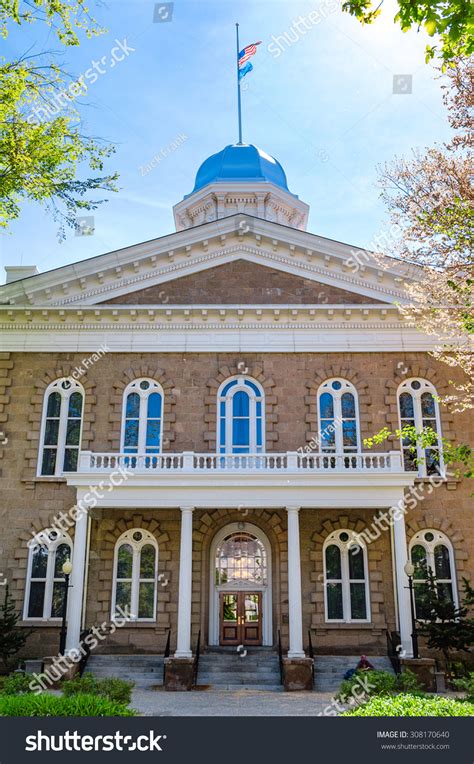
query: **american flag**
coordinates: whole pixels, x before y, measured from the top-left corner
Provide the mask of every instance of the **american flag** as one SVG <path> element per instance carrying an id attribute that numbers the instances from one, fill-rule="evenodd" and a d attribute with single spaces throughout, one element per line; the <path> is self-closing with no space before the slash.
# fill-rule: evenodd
<path id="1" fill-rule="evenodd" d="M 240 68 L 256 53 L 257 47 L 263 41 L 258 41 L 258 42 L 251 44 L 243 49 L 239 54 L 238 64 Z"/>

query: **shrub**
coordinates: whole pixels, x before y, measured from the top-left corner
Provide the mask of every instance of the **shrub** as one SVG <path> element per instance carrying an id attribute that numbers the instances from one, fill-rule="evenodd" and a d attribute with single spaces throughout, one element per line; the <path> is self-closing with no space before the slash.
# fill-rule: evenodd
<path id="1" fill-rule="evenodd" d="M 98 682 L 100 694 L 105 696 L 111 700 L 120 703 L 129 704 L 131 700 L 131 695 L 134 683 L 116 678 L 104 678 Z"/>
<path id="2" fill-rule="evenodd" d="M 440 696 L 433 696 L 408 694 L 386 695 L 372 698 L 362 705 L 343 713 L 342 716 L 350 716 L 369 717 L 373 716 L 398 717 L 437 716 L 441 717 L 454 716 L 474 716 L 474 704 L 466 702 L 461 703 L 453 699 Z"/>
<path id="3" fill-rule="evenodd" d="M 135 711 L 120 703 L 113 702 L 106 698 L 99 696 L 87 694 L 79 694 L 69 697 L 61 697 L 45 694 L 36 695 L 31 693 L 23 695 L 0 695 L 0 716 L 38 717 L 53 716 L 78 717 L 85 716 L 90 717 L 123 716 L 127 717 L 136 715 Z"/>
<path id="4" fill-rule="evenodd" d="M 79 693 L 84 694 L 92 694 L 105 697 L 114 702 L 129 704 L 131 699 L 131 693 L 134 683 L 115 678 L 110 678 L 98 679 L 91 674 L 85 674 L 81 677 L 77 676 L 76 678 L 64 682 L 61 686 L 61 688 L 65 696 L 70 697 Z"/>
<path id="5" fill-rule="evenodd" d="M 401 674 L 396 675 L 390 672 L 375 670 L 368 671 L 358 671 L 349 679 L 343 680 L 337 698 L 343 702 L 356 695 L 360 696 L 363 689 L 368 696 L 388 694 L 406 691 L 414 692 L 420 689 L 417 677 L 412 671 L 407 671 Z M 354 694 L 354 688 L 358 688 Z"/>
<path id="6" fill-rule="evenodd" d="M 357 671 L 348 679 L 343 681 L 337 697 L 343 702 L 351 697 L 360 696 L 362 690 L 369 696 L 378 694 L 391 692 L 395 690 L 396 676 L 389 672 L 374 670 L 369 671 Z"/>
<path id="7" fill-rule="evenodd" d="M 0 678 L 0 692 L 5 695 L 17 695 L 17 694 L 30 692 L 29 684 L 32 680 L 32 676 L 21 672 L 16 672 L 14 673 Z"/>
<path id="8" fill-rule="evenodd" d="M 418 678 L 416 674 L 410 670 L 406 670 L 402 673 L 397 675 L 396 691 L 401 692 L 406 692 L 411 693 L 416 692 L 421 690 L 421 686 L 419 682 Z"/>
<path id="9" fill-rule="evenodd" d="M 81 693 L 86 694 L 98 694 L 97 681 L 95 677 L 91 674 L 85 674 L 81 677 L 78 675 L 74 678 L 61 683 L 61 689 L 63 693 L 67 697 Z"/>
<path id="10" fill-rule="evenodd" d="M 474 672 L 471 672 L 468 676 L 461 679 L 454 680 L 454 684 L 456 689 L 460 690 L 465 691 L 466 694 L 465 699 L 470 702 L 474 704 Z"/>
<path id="11" fill-rule="evenodd" d="M 5 589 L 5 595 L 3 601 L 0 605 L 0 658 L 3 670 L 9 671 L 13 656 L 17 654 L 25 644 L 32 631 L 19 628 L 18 624 L 22 617 L 21 613 L 16 611 L 15 604 L 7 585 Z"/>

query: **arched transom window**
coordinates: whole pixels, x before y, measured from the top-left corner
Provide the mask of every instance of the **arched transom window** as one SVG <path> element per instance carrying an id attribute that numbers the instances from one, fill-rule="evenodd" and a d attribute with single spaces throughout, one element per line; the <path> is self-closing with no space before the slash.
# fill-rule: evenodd
<path id="1" fill-rule="evenodd" d="M 264 544 L 254 535 L 248 532 L 240 531 L 227 535 L 216 549 L 215 566 L 216 585 L 221 586 L 227 585 L 239 587 L 246 586 L 265 586 L 267 582 L 267 558 Z"/>
<path id="2" fill-rule="evenodd" d="M 65 580 L 62 568 L 64 562 L 72 557 L 72 543 L 69 535 L 53 530 L 47 530 L 37 534 L 29 545 L 29 552 L 25 598 L 24 619 L 53 619 L 62 617 L 65 587 Z"/>
<path id="3" fill-rule="evenodd" d="M 38 465 L 38 474 L 44 476 L 60 475 L 64 472 L 73 472 L 77 470 L 78 458 L 81 440 L 83 401 L 84 392 L 82 386 L 72 378 L 63 378 L 57 380 L 49 385 L 45 393 L 40 436 L 40 447 Z"/>
<path id="4" fill-rule="evenodd" d="M 126 531 L 118 540 L 115 549 L 112 616 L 126 617 L 130 620 L 137 620 L 152 621 L 156 619 L 156 598 L 158 555 L 158 545 L 152 534 L 142 529 L 137 528 Z"/>
<path id="5" fill-rule="evenodd" d="M 429 428 L 437 433 L 441 439 L 439 408 L 436 398 L 436 390 L 431 383 L 423 379 L 408 379 L 399 386 L 398 393 L 400 424 L 400 430 L 407 426 L 415 427 L 416 431 L 420 432 L 425 428 Z M 420 478 L 443 471 L 442 456 L 438 443 L 424 450 L 420 443 L 416 443 L 416 452 L 412 451 L 412 442 L 408 439 L 402 439 L 402 444 L 405 470 L 418 471 Z"/>
<path id="6" fill-rule="evenodd" d="M 137 379 L 128 385 L 124 393 L 123 421 L 122 426 L 121 451 L 125 453 L 140 454 L 148 453 L 153 454 L 160 453 L 162 442 L 162 426 L 163 390 L 157 382 L 151 379 Z"/>
<path id="7" fill-rule="evenodd" d="M 428 570 L 430 569 L 435 579 L 437 590 L 440 597 L 457 605 L 457 597 L 453 548 L 448 538 L 440 531 L 430 529 L 417 532 L 410 542 L 410 557 L 415 569 L 413 580 L 416 611 L 417 618 L 424 619 L 429 615 L 425 601 L 428 588 L 427 582 L 428 578 Z"/>
<path id="8" fill-rule="evenodd" d="M 339 530 L 330 534 L 324 545 L 325 601 L 326 621 L 332 621 L 351 622 L 356 621 L 370 621 L 370 613 L 367 554 L 365 549 L 349 530 Z"/>
<path id="9" fill-rule="evenodd" d="M 264 394 L 260 385 L 254 380 L 244 377 L 239 377 L 227 381 L 222 385 L 218 393 L 218 452 L 223 453 L 262 453 L 265 441 L 264 424 Z"/>
<path id="10" fill-rule="evenodd" d="M 359 419 L 358 413 L 357 394 L 353 385 L 345 379 L 331 379 L 324 382 L 320 387 L 318 392 L 319 438 L 321 452 L 358 452 L 360 448 Z"/>

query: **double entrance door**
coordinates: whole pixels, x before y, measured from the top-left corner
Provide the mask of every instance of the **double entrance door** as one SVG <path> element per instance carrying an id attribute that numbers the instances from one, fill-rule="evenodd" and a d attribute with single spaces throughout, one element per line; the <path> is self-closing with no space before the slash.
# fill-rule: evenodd
<path id="1" fill-rule="evenodd" d="M 242 591 L 240 592 L 220 592 L 220 645 L 262 645 L 262 592 Z"/>

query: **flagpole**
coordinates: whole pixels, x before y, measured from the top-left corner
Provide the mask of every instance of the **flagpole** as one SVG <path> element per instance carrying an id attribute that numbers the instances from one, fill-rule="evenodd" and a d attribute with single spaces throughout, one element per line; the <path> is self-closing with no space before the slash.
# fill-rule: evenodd
<path id="1" fill-rule="evenodd" d="M 241 100 L 241 94 L 239 72 L 239 54 L 240 50 L 239 41 L 239 25 L 240 24 L 236 23 L 236 44 L 237 48 L 236 59 L 237 89 L 238 99 L 238 119 L 239 139 L 238 144 L 241 145 L 242 143 L 242 123 Z"/>

